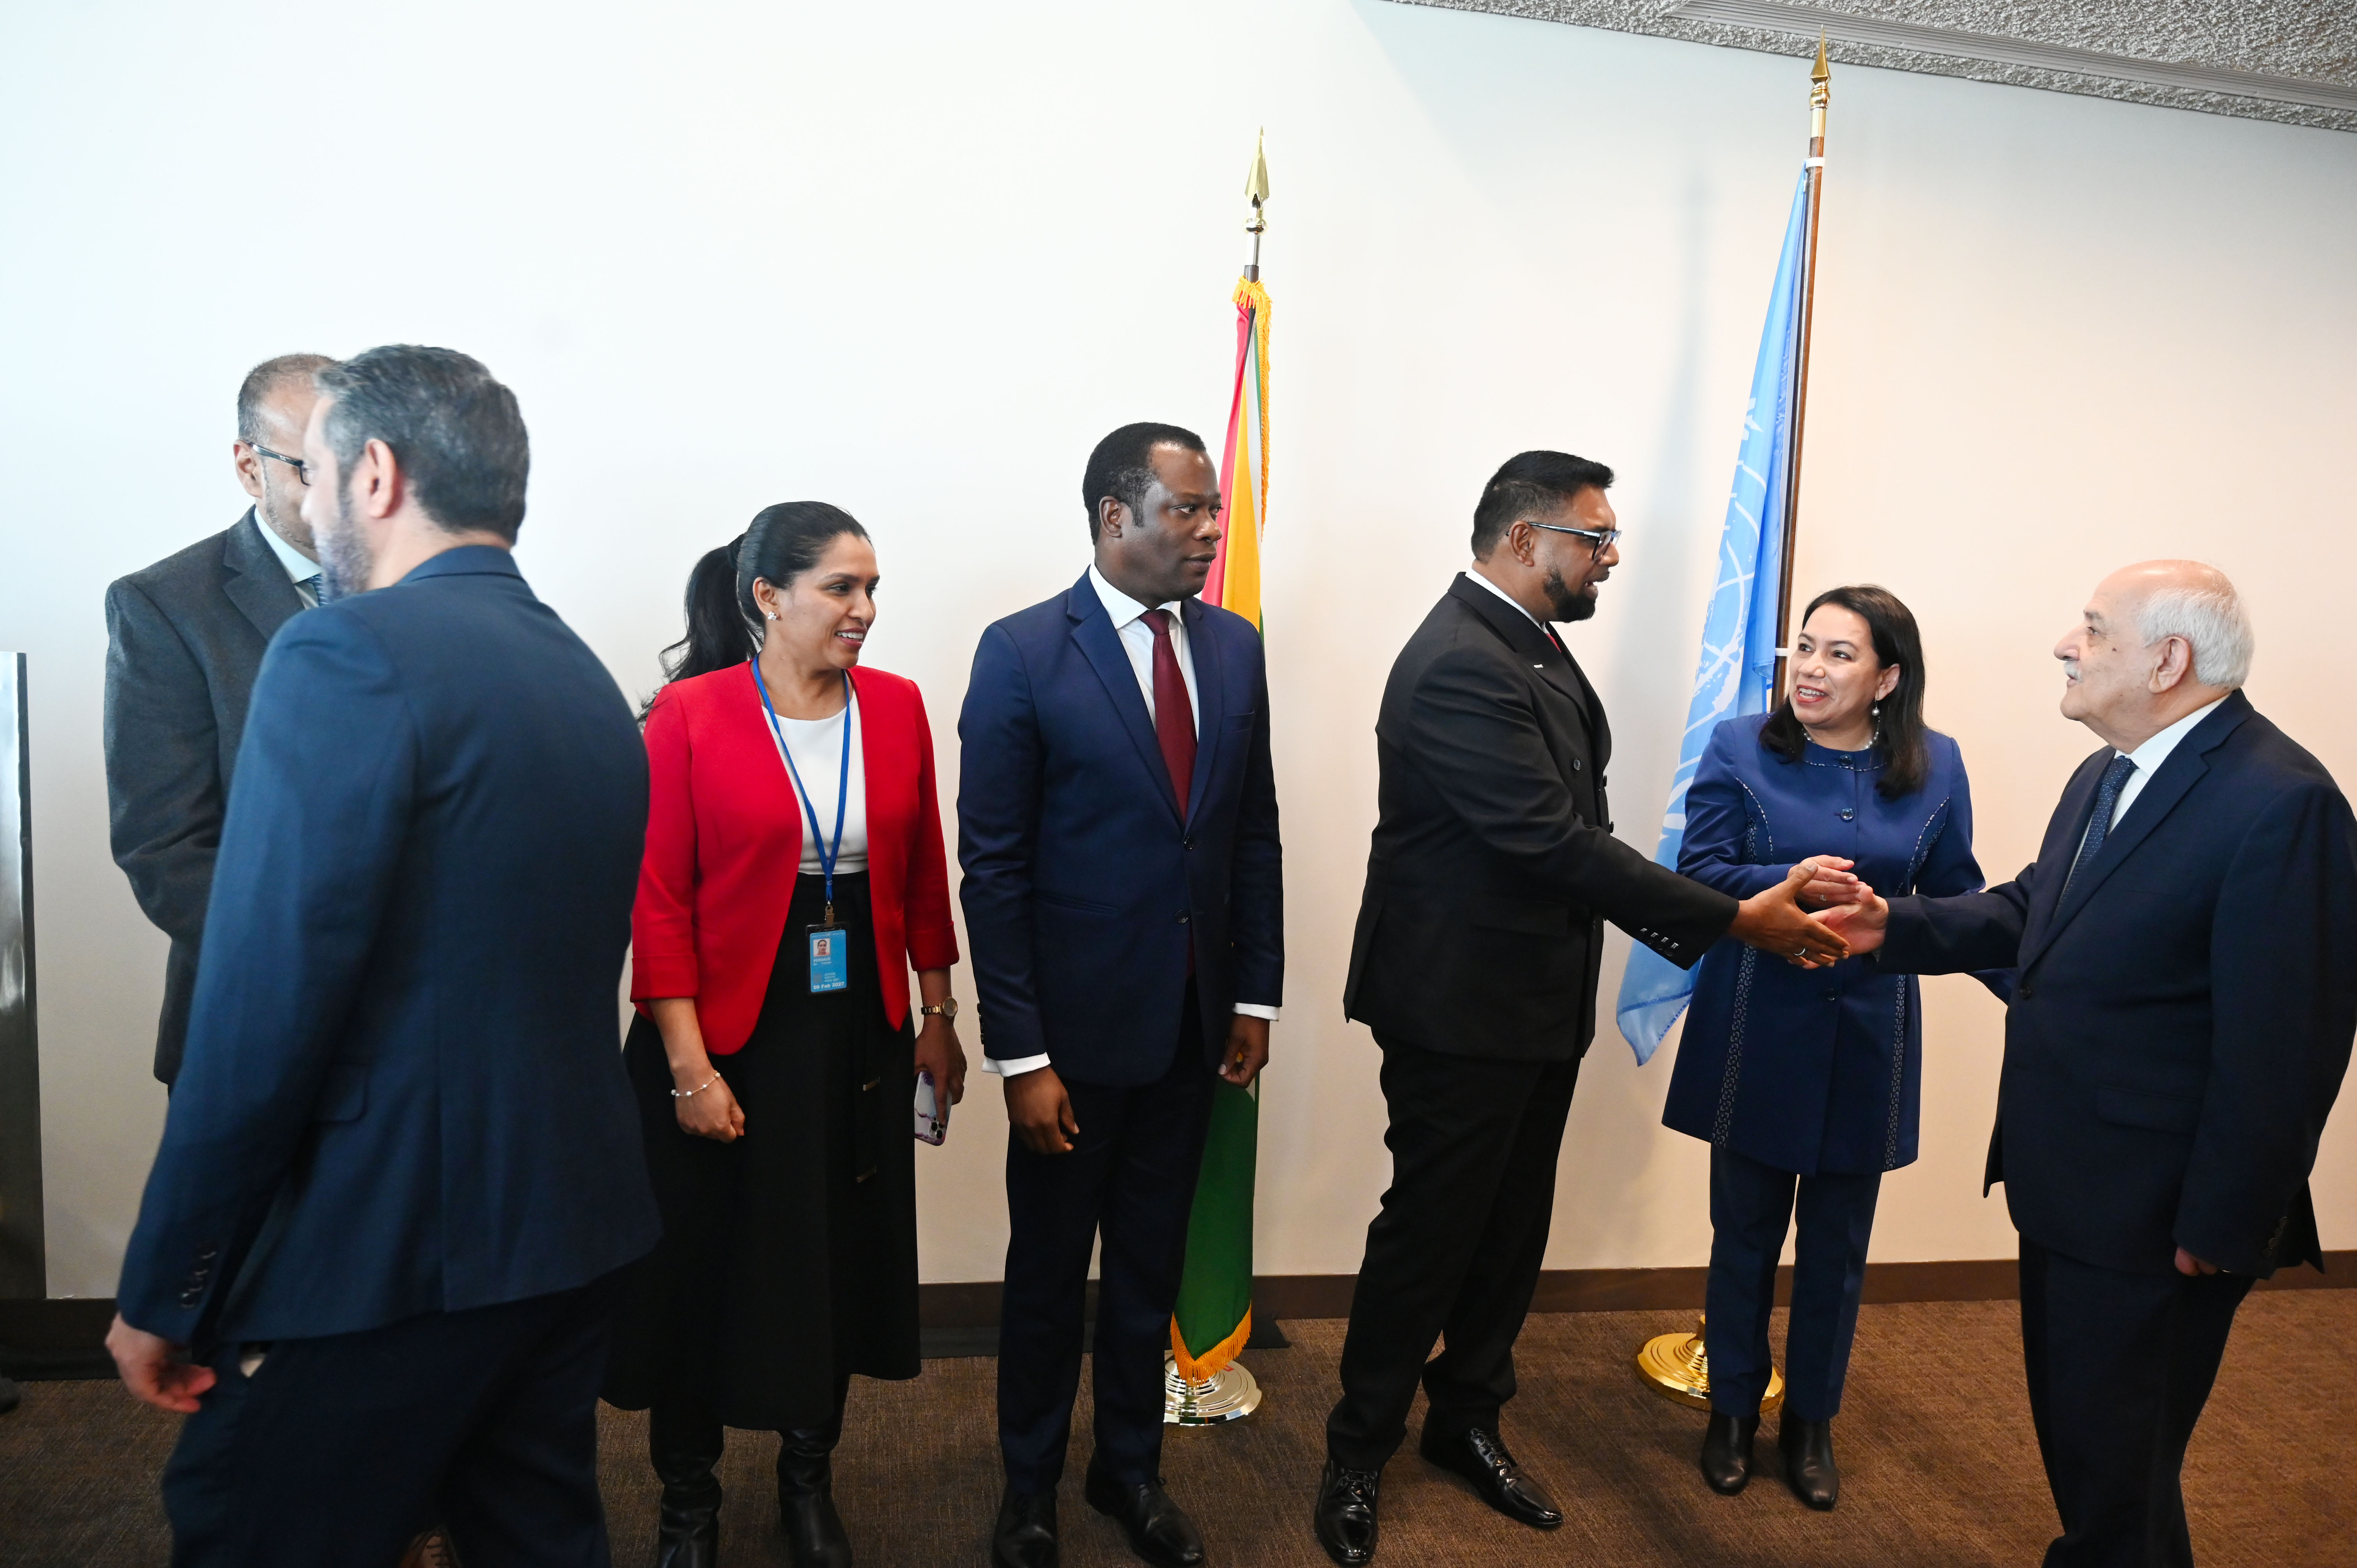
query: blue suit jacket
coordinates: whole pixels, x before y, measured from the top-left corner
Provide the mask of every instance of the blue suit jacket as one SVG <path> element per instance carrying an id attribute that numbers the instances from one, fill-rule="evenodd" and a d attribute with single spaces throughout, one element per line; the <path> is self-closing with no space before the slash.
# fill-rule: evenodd
<path id="1" fill-rule="evenodd" d="M 1861 958 L 1807 972 L 1725 938 L 1705 956 L 1685 1024 L 1663 1115 L 1664 1124 L 1779 1169 L 1803 1175 L 1874 1173 L 1906 1165 L 1917 1157 L 1922 1041 L 1920 983 L 1909 975 L 1879 972 Z M 1926 735 L 1929 767 L 1923 787 L 1893 800 L 1878 792 L 1882 768 L 1871 753 L 1833 752 L 1809 742 L 1796 763 L 1761 747 L 1764 714 L 1719 723 L 1690 787 L 1679 872 L 1741 900 L 1780 884 L 1798 860 L 1824 854 L 1853 860 L 1859 877 L 1886 896 L 1976 892 L 1984 880 L 1974 855 L 1969 787 L 1956 742 L 1934 731 Z"/>
<path id="2" fill-rule="evenodd" d="M 1071 590 L 991 625 L 981 639 L 958 728 L 963 745 L 958 807 L 962 892 L 986 1054 L 1003 1061 L 1047 1052 L 1061 1076 L 1110 1087 L 1150 1084 L 1168 1071 L 1184 1004 L 1190 938 L 1208 1062 L 1217 1064 L 1235 1003 L 1280 1004 L 1284 964 L 1281 860 L 1262 641 L 1255 628 L 1233 613 L 1189 598 L 1181 607 L 1196 673 L 1199 739 L 1187 819 L 1183 822 L 1134 668 L 1086 574 Z"/>
<path id="3" fill-rule="evenodd" d="M 642 843 L 647 766 L 628 703 L 594 654 L 528 589 L 506 550 L 473 545 L 434 556 L 397 585 L 296 616 L 274 639 L 257 679 L 216 868 L 184 1062 L 124 1264 L 118 1305 L 133 1326 L 183 1342 L 270 1340 L 358 1331 L 420 1314 L 513 1301 L 584 1284 L 647 1251 L 659 1229 L 618 1045 L 617 993 Z"/>
<path id="4" fill-rule="evenodd" d="M 2178 745 L 2074 879 L 2069 876 L 2111 751 L 2098 750 L 2076 770 L 2051 820 L 2038 861 L 2008 885 L 1961 897 L 1894 900 L 1881 967 L 1922 973 L 2018 965 L 1987 1181 L 2004 1181 L 2017 1230 L 2056 1252 L 2103 1267 L 2150 1273 L 2169 1273 L 2177 1246 L 2231 1272 L 2265 1276 L 2290 1262 L 2322 1262 L 2307 1180 L 2357 1028 L 2357 832 L 2349 803 L 2323 767 L 2235 693 Z"/>

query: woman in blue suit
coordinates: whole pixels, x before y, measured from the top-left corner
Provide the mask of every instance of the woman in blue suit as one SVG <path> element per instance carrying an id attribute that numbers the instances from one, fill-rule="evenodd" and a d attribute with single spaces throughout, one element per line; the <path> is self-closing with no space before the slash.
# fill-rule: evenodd
<path id="1" fill-rule="evenodd" d="M 1913 977 L 1883 974 L 1861 958 L 1808 971 L 1723 940 L 1703 959 L 1663 1120 L 1668 1127 L 1710 1141 L 1713 1231 L 1705 1334 L 1713 1407 L 1700 1463 L 1710 1486 L 1730 1495 L 1745 1486 L 1770 1366 L 1768 1335 L 1779 1256 L 1797 1204 L 1798 1237 L 1779 1439 L 1790 1485 L 1813 1509 L 1832 1509 L 1839 1487 L 1830 1441 L 1859 1305 L 1869 1235 L 1881 1175 L 1916 1159 L 1921 1043 L 1920 986 Z M 1914 617 L 1883 588 L 1854 585 L 1824 592 L 1809 605 L 1791 658 L 1791 697 L 1772 713 L 1720 723 L 1692 783 L 1679 872 L 1740 898 L 1778 883 L 1805 856 L 1817 870 L 1806 902 L 1851 902 L 1862 884 L 1885 896 L 1977 891 L 1966 777 L 1956 743 L 1922 724 L 1923 658 Z"/>

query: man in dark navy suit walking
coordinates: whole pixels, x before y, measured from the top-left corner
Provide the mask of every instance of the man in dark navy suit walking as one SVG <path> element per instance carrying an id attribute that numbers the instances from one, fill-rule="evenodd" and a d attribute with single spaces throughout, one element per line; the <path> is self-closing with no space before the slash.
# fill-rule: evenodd
<path id="1" fill-rule="evenodd" d="M 2007 886 L 1955 897 L 1878 899 L 1826 918 L 1886 969 L 1920 973 L 2018 968 L 1986 1181 L 2003 1181 L 2019 1238 L 2023 1340 L 2032 1416 L 2063 1530 L 2046 1553 L 2048 1568 L 2177 1568 L 2192 1561 L 2180 1487 L 2182 1458 L 2219 1366 L 2236 1308 L 2255 1280 L 2300 1262 L 2323 1266 L 2308 1179 L 2357 1030 L 2357 831 L 2348 801 L 2323 766 L 2258 713 L 2242 691 L 2254 643 L 2243 606 L 2224 575 L 2199 563 L 2162 560 L 2126 568 L 2106 578 L 2055 652 L 2067 670 L 2061 710 L 2104 741 L 2068 784 L 2036 862 Z"/>
<path id="2" fill-rule="evenodd" d="M 1103 1260 L 1093 1348 L 1096 1445 L 1084 1492 L 1089 1504 L 1120 1521 L 1139 1557 L 1175 1568 L 1202 1562 L 1200 1534 L 1159 1484 L 1164 1349 L 1184 1258 L 1185 1234 L 1217 1076 L 1247 1086 L 1265 1061 L 1284 972 L 1280 854 L 1261 637 L 1246 620 L 1198 600 L 1220 539 L 1218 477 L 1198 436 L 1172 425 L 1129 424 L 1098 444 L 1083 479 L 1095 563 L 1071 589 L 990 626 L 981 639 L 960 725 L 963 892 L 988 1069 L 1004 1076 L 1011 1129 L 1006 1172 L 1011 1229 L 1003 1299 L 997 1417 L 1007 1484 L 992 1550 L 1000 1568 L 1052 1568 L 1058 1554 L 1056 1503 L 1080 1370 L 1087 1269 L 1100 1236 Z"/>
<path id="3" fill-rule="evenodd" d="M 255 684 L 211 892 L 184 1062 L 125 1262 L 110 1347 L 133 1393 L 188 1417 L 163 1481 L 178 1566 L 389 1563 L 438 1519 L 470 1567 L 607 1563 L 595 1467 L 595 1401 L 604 1369 L 609 1274 L 651 1247 L 658 1227 L 617 1043 L 615 1001 L 644 831 L 645 762 L 628 703 L 599 662 L 519 576 L 510 551 L 523 513 L 529 448 L 513 396 L 473 360 L 443 349 L 381 348 L 323 373 L 305 444 L 306 507 L 336 595 L 274 639 Z"/>

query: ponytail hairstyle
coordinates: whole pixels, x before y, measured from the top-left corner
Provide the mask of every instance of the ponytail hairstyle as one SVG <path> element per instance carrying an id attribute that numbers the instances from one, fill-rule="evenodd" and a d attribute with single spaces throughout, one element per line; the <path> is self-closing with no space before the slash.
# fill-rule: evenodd
<path id="1" fill-rule="evenodd" d="M 759 650 L 753 630 L 737 607 L 737 573 L 743 535 L 704 554 L 694 568 L 687 583 L 684 603 L 686 636 L 663 650 L 660 658 L 666 682 L 702 675 L 745 661 Z"/>
<path id="2" fill-rule="evenodd" d="M 1872 748 L 1882 773 L 1876 789 L 1885 800 L 1898 800 L 1923 787 L 1929 773 L 1929 750 L 1921 709 L 1926 683 L 1920 631 L 1910 610 L 1894 595 L 1880 586 L 1863 585 L 1836 587 L 1822 593 L 1810 602 L 1801 619 L 1803 626 L 1818 608 L 1829 604 L 1850 610 L 1867 624 L 1878 662 L 1885 668 L 1899 667 L 1900 678 L 1889 695 L 1880 700 Z M 1803 757 L 1807 737 L 1786 696 L 1760 730 L 1759 745 L 1790 763 Z"/>
<path id="3" fill-rule="evenodd" d="M 847 533 L 866 540 L 866 529 L 846 512 L 823 502 L 791 502 L 765 507 L 738 539 L 705 553 L 692 571 L 685 593 L 686 636 L 663 650 L 661 660 L 666 682 L 694 678 L 756 658 L 761 643 L 762 614 L 752 592 L 755 580 L 766 580 L 781 592 L 814 566 L 833 541 Z"/>

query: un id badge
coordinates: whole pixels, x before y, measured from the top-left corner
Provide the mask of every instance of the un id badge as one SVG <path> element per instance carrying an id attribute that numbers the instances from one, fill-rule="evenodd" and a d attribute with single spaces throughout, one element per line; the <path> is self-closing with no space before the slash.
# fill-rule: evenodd
<path id="1" fill-rule="evenodd" d="M 848 983 L 846 930 L 837 925 L 815 925 L 807 928 L 810 960 L 810 990 L 813 994 L 845 990 Z"/>

